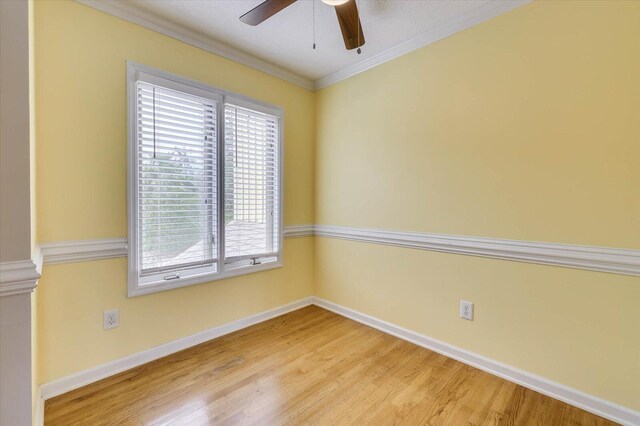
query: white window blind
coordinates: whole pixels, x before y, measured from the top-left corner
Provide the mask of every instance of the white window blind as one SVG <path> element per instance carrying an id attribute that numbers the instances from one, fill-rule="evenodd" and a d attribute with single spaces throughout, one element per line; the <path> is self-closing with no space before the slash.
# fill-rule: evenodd
<path id="1" fill-rule="evenodd" d="M 224 201 L 225 229 L 225 257 L 227 262 L 251 258 L 260 258 L 273 256 L 278 250 L 279 227 L 278 156 L 278 118 L 235 105 L 227 104 L 224 109 L 225 178 Z"/>
<path id="2" fill-rule="evenodd" d="M 217 222 L 216 193 L 216 105 L 210 100 L 139 81 L 137 85 L 138 156 L 139 238 L 138 252 L 141 275 L 145 275 L 214 264 L 217 258 L 216 247 Z M 174 279 L 180 275 L 170 274 L 165 279 Z"/>
<path id="3" fill-rule="evenodd" d="M 281 110 L 277 108 L 173 75 L 136 64 L 128 63 L 128 142 L 129 146 L 128 213 L 129 241 L 128 248 L 129 296 L 139 295 L 268 269 L 281 266 L 282 235 L 281 194 Z"/>

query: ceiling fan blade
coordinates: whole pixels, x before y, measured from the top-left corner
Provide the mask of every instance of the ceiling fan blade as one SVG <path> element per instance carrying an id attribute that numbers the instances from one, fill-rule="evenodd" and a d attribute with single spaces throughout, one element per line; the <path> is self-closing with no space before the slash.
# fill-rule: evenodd
<path id="1" fill-rule="evenodd" d="M 345 44 L 346 49 L 351 50 L 359 47 L 365 44 L 365 40 L 361 24 L 357 7 L 355 0 L 350 0 L 342 5 L 336 6 L 335 7 L 336 12 Z"/>
<path id="2" fill-rule="evenodd" d="M 297 1 L 298 0 L 266 0 L 251 10 L 240 17 L 241 21 L 249 25 L 256 26 L 285 8 Z"/>

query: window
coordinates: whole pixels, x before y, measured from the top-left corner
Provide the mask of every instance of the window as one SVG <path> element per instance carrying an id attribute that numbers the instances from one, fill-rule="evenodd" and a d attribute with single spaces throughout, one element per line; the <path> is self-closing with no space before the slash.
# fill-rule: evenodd
<path id="1" fill-rule="evenodd" d="M 282 229 L 281 220 L 281 132 L 282 110 L 195 82 L 128 62 L 129 220 L 129 296 L 143 294 L 281 266 Z"/>

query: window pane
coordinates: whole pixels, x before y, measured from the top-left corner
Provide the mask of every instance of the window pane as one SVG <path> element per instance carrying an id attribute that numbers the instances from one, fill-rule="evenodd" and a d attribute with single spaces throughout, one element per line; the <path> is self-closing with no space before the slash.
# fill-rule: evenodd
<path id="1" fill-rule="evenodd" d="M 278 119 L 265 114 L 231 105 L 225 105 L 225 133 L 224 137 L 225 149 L 225 200 L 224 204 L 225 222 L 225 255 L 227 259 L 236 257 L 257 256 L 276 252 L 278 248 L 279 205 L 278 182 Z"/>
<path id="2" fill-rule="evenodd" d="M 137 113 L 139 225 L 139 263 L 142 274 L 212 264 L 217 256 L 215 244 L 216 220 L 216 104 L 205 99 L 138 81 L 137 102 Z"/>

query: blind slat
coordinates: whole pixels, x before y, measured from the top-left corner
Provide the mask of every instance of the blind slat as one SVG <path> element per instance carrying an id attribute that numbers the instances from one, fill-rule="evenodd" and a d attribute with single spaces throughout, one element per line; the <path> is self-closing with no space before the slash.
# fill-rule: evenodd
<path id="1" fill-rule="evenodd" d="M 278 151 L 277 118 L 268 115 L 227 104 L 224 109 L 225 127 L 224 141 L 225 165 L 225 198 L 224 202 L 225 222 L 225 257 L 236 258 L 250 256 L 261 256 L 278 250 L 279 221 L 276 212 L 278 203 Z"/>
<path id="2" fill-rule="evenodd" d="M 212 237 L 216 232 L 217 215 L 215 181 L 216 173 L 216 104 L 209 100 L 138 81 L 137 119 L 139 219 L 139 251 L 138 256 L 142 275 L 150 273 L 213 263 L 217 258 L 216 249 L 212 243 Z"/>

